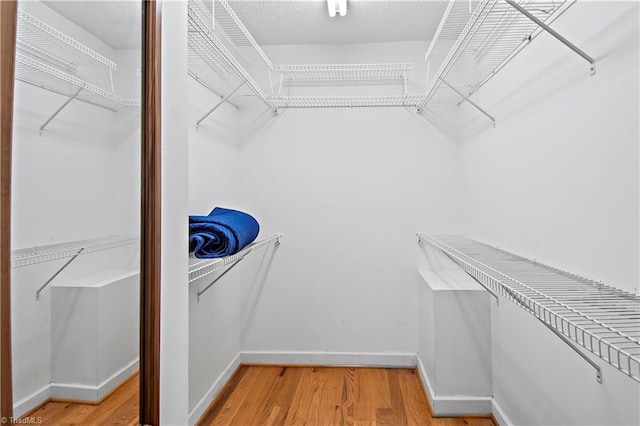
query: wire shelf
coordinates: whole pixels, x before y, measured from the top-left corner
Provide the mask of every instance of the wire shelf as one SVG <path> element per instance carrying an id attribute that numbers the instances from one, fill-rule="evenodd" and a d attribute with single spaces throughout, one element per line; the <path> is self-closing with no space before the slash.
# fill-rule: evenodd
<path id="1" fill-rule="evenodd" d="M 251 252 L 263 248 L 273 244 L 278 244 L 283 234 L 273 234 L 272 236 L 253 242 L 237 253 L 233 255 L 214 259 L 199 259 L 192 256 L 190 259 L 188 279 L 189 283 L 206 276 L 230 264 L 232 264 L 242 259 Z"/>
<path id="2" fill-rule="evenodd" d="M 265 94 L 253 77 L 231 52 L 214 32 L 211 25 L 212 20 L 211 14 L 201 2 L 192 0 L 188 4 L 188 66 L 189 72 L 209 85 L 217 88 L 222 83 L 231 85 L 236 83 L 238 78 L 246 84 L 257 97 L 270 106 Z"/>
<path id="3" fill-rule="evenodd" d="M 271 62 L 264 52 L 230 6 L 226 0 L 213 0 L 214 6 L 215 30 L 219 30 L 223 38 L 231 43 L 230 49 L 236 51 L 251 64 L 264 63 L 270 70 L 274 70 Z"/>
<path id="4" fill-rule="evenodd" d="M 507 252 L 463 237 L 429 237 L 418 233 L 418 238 L 439 249 L 485 287 L 519 305 L 551 329 L 595 355 L 636 381 L 640 382 L 640 296 L 555 268 Z"/>
<path id="5" fill-rule="evenodd" d="M 27 266 L 75 256 L 81 249 L 83 254 L 92 253 L 139 243 L 139 238 L 130 236 L 108 236 L 105 237 L 67 242 L 63 243 L 40 246 L 22 249 L 12 250 L 11 255 L 11 267 L 14 268 Z"/>
<path id="6" fill-rule="evenodd" d="M 77 66 L 79 61 L 84 63 L 101 64 L 111 69 L 116 70 L 116 64 L 112 61 L 81 43 L 43 22 L 31 15 L 19 9 L 18 12 L 18 27 L 17 32 L 18 46 L 23 49 L 27 50 L 38 55 L 43 59 L 49 59 L 69 70 L 74 70 Z"/>
<path id="7" fill-rule="evenodd" d="M 60 94 L 69 97 L 73 96 L 81 87 L 82 90 L 75 99 L 115 111 L 125 108 L 136 110 L 140 110 L 140 105 L 139 101 L 125 99 L 86 81 L 65 72 L 59 69 L 17 52 L 16 55 L 16 79 L 23 82 Z"/>
<path id="8" fill-rule="evenodd" d="M 439 89 L 450 90 L 441 83 L 443 79 L 469 97 L 487 82 L 533 39 L 541 32 L 542 28 L 504 1 L 496 0 L 482 0 L 471 13 L 468 1 L 450 0 L 442 20 L 425 56 L 430 70 L 429 81 L 422 105 L 430 101 Z M 518 0 L 519 4 L 545 24 L 551 23 L 571 6 L 576 0 Z M 448 52 L 445 57 L 442 52 Z"/>
<path id="9" fill-rule="evenodd" d="M 277 65 L 274 69 L 282 74 L 282 86 L 311 86 L 364 85 L 406 85 L 407 71 L 411 71 L 411 64 L 405 63 L 384 63 L 382 64 L 320 64 L 298 65 Z"/>
<path id="10" fill-rule="evenodd" d="M 418 105 L 424 97 L 421 95 L 398 95 L 394 96 L 280 96 L 268 97 L 269 102 L 273 105 L 279 108 L 331 108 L 354 107 L 414 107 Z"/>

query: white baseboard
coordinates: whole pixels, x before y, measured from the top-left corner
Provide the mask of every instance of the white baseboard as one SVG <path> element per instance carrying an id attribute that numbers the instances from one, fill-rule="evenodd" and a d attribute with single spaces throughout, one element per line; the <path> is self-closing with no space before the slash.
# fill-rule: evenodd
<path id="1" fill-rule="evenodd" d="M 21 400 L 14 403 L 13 412 L 13 417 L 21 417 L 21 416 L 37 407 L 41 404 L 48 400 L 51 396 L 51 392 L 50 385 L 47 385 L 32 394 Z"/>
<path id="2" fill-rule="evenodd" d="M 427 396 L 431 405 L 433 411 L 433 415 L 437 417 L 452 417 L 471 414 L 474 415 L 486 415 L 488 416 L 492 414 L 492 404 L 493 398 L 489 396 L 453 395 L 441 396 L 443 395 L 435 395 L 433 388 L 426 374 L 425 368 L 419 357 L 417 357 L 417 369 L 427 392 Z"/>
<path id="3" fill-rule="evenodd" d="M 494 399 L 492 403 L 492 412 L 495 419 L 500 426 L 508 426 L 513 425 L 495 399 Z"/>
<path id="4" fill-rule="evenodd" d="M 241 364 L 241 353 L 240 352 L 222 372 L 212 385 L 189 413 L 189 425 L 194 425 L 205 412 L 211 403 L 225 384 L 230 379 L 232 375 Z"/>
<path id="5" fill-rule="evenodd" d="M 72 383 L 50 383 L 50 398 L 78 400 L 83 401 L 97 402 L 133 374 L 139 369 L 139 359 L 135 359 L 126 366 L 98 385 L 88 385 Z"/>
<path id="6" fill-rule="evenodd" d="M 372 367 L 405 368 L 416 366 L 416 353 L 389 353 L 333 352 L 264 351 L 243 351 L 241 354 L 241 361 L 245 364 L 282 364 L 305 365 L 334 366 L 365 366 Z"/>

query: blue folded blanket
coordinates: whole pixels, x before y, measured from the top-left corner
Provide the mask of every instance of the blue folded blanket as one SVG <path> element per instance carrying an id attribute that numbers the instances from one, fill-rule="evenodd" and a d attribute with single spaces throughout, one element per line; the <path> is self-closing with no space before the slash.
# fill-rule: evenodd
<path id="1" fill-rule="evenodd" d="M 236 253 L 255 240 L 259 232 L 259 223 L 249 214 L 239 211 L 217 207 L 207 216 L 189 216 L 189 238 L 190 252 L 194 252 L 196 258 L 217 258 L 231 255 Z"/>

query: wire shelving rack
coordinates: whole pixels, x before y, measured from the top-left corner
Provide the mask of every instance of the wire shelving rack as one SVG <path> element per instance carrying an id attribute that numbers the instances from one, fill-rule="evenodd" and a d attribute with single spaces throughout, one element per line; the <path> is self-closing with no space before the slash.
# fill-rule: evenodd
<path id="1" fill-rule="evenodd" d="M 41 135 L 45 127 L 74 99 L 113 111 L 128 109 L 140 111 L 140 101 L 125 99 L 114 93 L 112 72 L 118 68 L 114 62 L 85 45 L 24 11 L 19 8 L 18 13 L 16 68 L 16 80 L 65 96 L 67 99 L 61 107 L 56 110 L 40 128 Z M 94 75 L 99 68 L 105 71 L 105 85 L 101 86 L 87 79 L 86 75 Z M 105 90 L 104 86 L 111 86 Z"/>
<path id="2" fill-rule="evenodd" d="M 139 242 L 138 237 L 116 235 L 90 239 L 72 241 L 63 243 L 53 244 L 20 249 L 12 250 L 11 255 L 11 268 L 23 267 L 56 260 L 73 257 L 82 249 L 82 254 L 92 253 L 135 244 Z"/>
<path id="3" fill-rule="evenodd" d="M 416 107 L 422 99 L 422 95 L 398 95 L 394 96 L 293 96 L 269 97 L 269 102 L 279 108 L 342 108 L 365 107 Z"/>
<path id="4" fill-rule="evenodd" d="M 188 281 L 189 283 L 209 275 L 221 269 L 226 266 L 234 263 L 243 258 L 250 253 L 273 244 L 279 244 L 283 234 L 273 234 L 271 236 L 261 239 L 250 244 L 240 251 L 238 253 L 220 258 L 210 259 L 201 259 L 193 257 L 190 258 Z"/>
<path id="5" fill-rule="evenodd" d="M 601 372 L 598 366 L 581 352 L 580 347 L 601 359 L 636 381 L 640 383 L 640 296 L 486 245 L 463 237 L 451 236 L 432 237 L 418 234 L 418 242 L 425 242 L 439 249 L 487 289 L 515 303 L 531 314 L 568 344 L 597 370 L 597 380 L 601 382 Z"/>
<path id="6" fill-rule="evenodd" d="M 366 85 L 402 85 L 406 95 L 407 72 L 411 70 L 411 64 L 405 63 L 383 63 L 379 64 L 318 64 L 296 65 L 277 65 L 274 70 L 281 73 L 280 87 L 279 94 L 284 86 L 335 86 Z"/>
<path id="7" fill-rule="evenodd" d="M 129 100 L 118 96 L 111 92 L 64 71 L 21 53 L 17 51 L 16 58 L 16 79 L 23 82 L 81 101 L 114 111 L 125 109 L 140 110 L 140 101 Z"/>
<path id="8" fill-rule="evenodd" d="M 549 32 L 586 59 L 590 60 L 592 73 L 595 73 L 594 61 L 547 26 L 574 4 L 576 0 L 485 0 L 473 2 L 451 0 L 425 56 L 428 66 L 428 81 L 424 99 L 420 104 L 420 108 L 434 101 L 440 103 L 443 99 L 454 100 L 454 104 L 468 101 L 493 120 L 493 118 L 478 106 L 469 101 L 469 97 L 493 77 L 538 35 L 544 31 Z"/>

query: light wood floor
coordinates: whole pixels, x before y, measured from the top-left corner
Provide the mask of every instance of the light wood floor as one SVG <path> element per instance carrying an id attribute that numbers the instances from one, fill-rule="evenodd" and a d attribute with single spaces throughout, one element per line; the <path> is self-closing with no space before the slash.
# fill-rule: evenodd
<path id="1" fill-rule="evenodd" d="M 433 418 L 419 377 L 415 369 L 300 367 L 242 366 L 225 386 L 215 401 L 199 422 L 198 426 L 221 425 L 256 426 L 279 425 L 308 425 L 312 426 L 339 425 L 370 425 L 463 426 L 495 426 L 490 418 L 467 417 L 463 418 Z"/>
<path id="2" fill-rule="evenodd" d="M 312 367 L 242 366 L 224 387 L 215 401 L 199 422 L 198 426 L 221 425 L 254 426 L 283 425 L 298 425 L 321 426 L 339 425 L 370 426 L 386 425 L 409 426 L 496 426 L 490 418 L 431 418 L 427 399 L 418 375 L 414 369 Z M 96 426 L 111 425 L 134 426 L 138 424 L 138 376 L 137 374 L 97 405 L 66 402 L 49 402 L 27 416 L 33 418 L 42 418 L 42 425 L 59 425 Z"/>
<path id="3" fill-rule="evenodd" d="M 109 425 L 132 426 L 138 425 L 139 412 L 139 375 L 135 374 L 116 390 L 97 405 L 75 403 L 69 402 L 49 402 L 26 416 L 35 419 L 41 418 L 43 426 L 63 425 L 92 426 L 104 426 Z"/>

